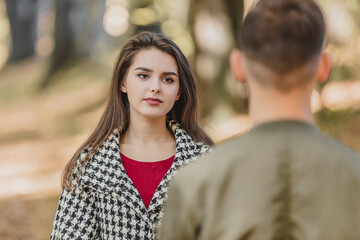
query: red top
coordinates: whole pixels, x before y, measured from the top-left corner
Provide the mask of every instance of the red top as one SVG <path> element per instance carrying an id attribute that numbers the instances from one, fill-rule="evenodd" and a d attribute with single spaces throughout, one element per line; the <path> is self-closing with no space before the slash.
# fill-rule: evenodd
<path id="1" fill-rule="evenodd" d="M 134 184 L 138 191 L 147 209 L 153 196 L 159 184 L 166 173 L 170 168 L 173 162 L 175 155 L 165 160 L 154 162 L 141 162 L 131 159 L 120 153 L 122 163 L 125 169 L 127 174 L 130 178 Z"/>

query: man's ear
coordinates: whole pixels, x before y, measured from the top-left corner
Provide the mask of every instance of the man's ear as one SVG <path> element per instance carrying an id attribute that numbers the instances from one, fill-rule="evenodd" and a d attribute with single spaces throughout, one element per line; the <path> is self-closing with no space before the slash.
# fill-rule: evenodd
<path id="1" fill-rule="evenodd" d="M 244 69 L 244 59 L 242 54 L 240 50 L 239 49 L 235 49 L 231 51 L 230 58 L 230 64 L 232 73 L 236 81 L 238 81 L 242 83 L 245 83 L 246 81 L 246 75 Z"/>
<path id="2" fill-rule="evenodd" d="M 332 63 L 330 54 L 326 52 L 322 52 L 320 56 L 319 63 L 317 71 L 317 81 L 320 83 L 326 83 L 328 80 L 329 79 L 332 67 Z"/>
<path id="3" fill-rule="evenodd" d="M 121 84 L 120 89 L 123 93 L 127 93 L 126 84 L 126 83 L 124 80 Z"/>

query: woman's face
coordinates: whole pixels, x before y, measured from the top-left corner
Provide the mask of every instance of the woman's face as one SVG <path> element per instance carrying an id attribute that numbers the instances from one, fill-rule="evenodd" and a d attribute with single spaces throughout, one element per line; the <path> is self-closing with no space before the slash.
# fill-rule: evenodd
<path id="1" fill-rule="evenodd" d="M 138 116 L 149 118 L 159 118 L 166 117 L 166 115 L 172 108 L 175 102 L 179 97 L 180 93 L 179 88 L 179 81 L 177 64 L 174 58 L 167 53 L 156 49 L 141 49 L 134 58 L 133 64 L 129 68 L 127 76 L 121 87 L 121 91 L 127 94 L 130 105 L 130 114 L 131 118 Z"/>

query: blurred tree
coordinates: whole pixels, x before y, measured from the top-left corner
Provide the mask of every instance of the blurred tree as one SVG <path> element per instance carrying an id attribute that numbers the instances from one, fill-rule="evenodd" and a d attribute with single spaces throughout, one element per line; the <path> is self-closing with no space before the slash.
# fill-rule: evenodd
<path id="1" fill-rule="evenodd" d="M 37 22 L 37 0 L 5 0 L 7 12 L 10 24 L 11 30 L 11 49 L 8 60 L 10 63 L 19 61 L 33 56 L 35 51 L 36 36 Z"/>
<path id="2" fill-rule="evenodd" d="M 75 1 L 71 0 L 56 0 L 55 5 L 56 11 L 54 36 L 55 38 L 55 44 L 47 74 L 41 84 L 41 88 L 45 88 L 50 85 L 54 81 L 53 75 L 65 67 L 78 62 L 90 56 L 98 39 L 103 33 L 103 26 L 102 21 L 105 8 L 105 2 L 102 0 L 92 0 L 94 1 L 79 0 Z"/>
<path id="3" fill-rule="evenodd" d="M 234 88 L 235 83 L 230 77 L 229 61 L 228 60 L 230 51 L 238 42 L 238 34 L 240 33 L 244 11 L 244 0 L 228 0 L 224 1 L 216 0 L 200 0 L 196 1 L 191 1 L 189 17 L 189 22 L 194 24 L 190 25 L 195 41 L 195 53 L 194 60 L 196 68 L 196 75 L 199 80 L 202 91 L 201 100 L 203 104 L 203 112 L 205 116 L 228 117 L 221 114 L 231 114 L 235 112 L 243 112 L 247 110 L 246 98 L 239 93 Z"/>

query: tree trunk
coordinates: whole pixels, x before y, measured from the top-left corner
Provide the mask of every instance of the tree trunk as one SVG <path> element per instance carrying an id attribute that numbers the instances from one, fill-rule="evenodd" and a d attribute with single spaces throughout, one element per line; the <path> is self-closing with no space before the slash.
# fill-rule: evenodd
<path id="1" fill-rule="evenodd" d="M 54 35 L 54 44 L 55 42 L 54 49 L 52 56 L 51 63 L 49 71 L 49 75 L 51 75 L 59 69 L 61 69 L 71 58 L 74 54 L 74 31 L 71 25 L 70 16 L 71 12 L 74 7 L 74 1 L 70 0 L 56 0 L 55 4 L 56 10 L 55 24 Z M 73 58 L 74 61 L 77 58 Z"/>
<path id="2" fill-rule="evenodd" d="M 205 69 L 194 68 L 202 90 L 201 102 L 207 104 L 202 104 L 202 109 L 204 117 L 214 117 L 214 113 L 219 113 L 216 111 L 226 105 L 233 112 L 245 112 L 247 109 L 247 103 L 245 99 L 237 95 L 231 94 L 232 89 L 227 83 L 227 79 L 230 74 L 229 55 L 231 48 L 239 46 L 238 36 L 239 36 L 242 25 L 244 6 L 244 0 L 197 0 L 191 2 L 189 17 L 189 23 L 193 23 L 196 25 L 197 18 L 199 15 L 204 13 L 212 18 L 217 18 L 221 19 L 225 15 L 228 21 L 227 32 L 230 32 L 232 45 L 226 50 L 222 52 L 217 52 L 214 46 L 210 49 L 201 48 L 200 44 L 196 36 L 202 35 L 203 29 L 199 28 L 198 29 L 192 28 L 196 46 L 195 59 L 195 63 L 204 58 L 216 64 L 205 67 Z M 198 71 L 211 71 L 213 67 L 217 69 L 211 79 L 203 79 Z M 217 34 L 222 34 L 222 32 L 214 33 L 213 37 Z M 238 46 L 234 46 L 235 41 Z M 226 27 L 223 23 L 222 26 Z"/>
<path id="3" fill-rule="evenodd" d="M 55 43 L 54 50 L 52 54 L 49 68 L 40 88 L 44 88 L 51 84 L 53 80 L 52 76 L 60 70 L 65 68 L 71 64 L 76 64 L 81 60 L 90 56 L 98 39 L 103 33 L 102 21 L 105 8 L 105 4 L 103 0 L 94 0 L 90 1 L 84 0 L 56 0 L 55 3 L 56 10 L 55 27 Z"/>
<path id="4" fill-rule="evenodd" d="M 227 10 L 229 14 L 230 22 L 231 20 L 232 31 L 237 47 L 240 47 L 239 37 L 241 32 L 243 19 L 244 13 L 244 0 L 226 0 L 225 3 L 227 7 Z"/>
<path id="5" fill-rule="evenodd" d="M 7 12 L 10 24 L 11 30 L 11 48 L 8 60 L 8 62 L 16 62 L 33 56 L 35 51 L 36 36 L 37 22 L 37 0 L 5 0 Z"/>

